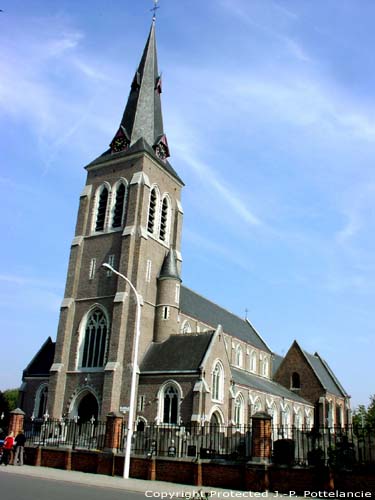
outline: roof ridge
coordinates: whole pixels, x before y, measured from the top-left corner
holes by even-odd
[[[234,313],[228,309],[205,297],[201,294],[184,285],[180,286],[183,287],[200,297],[226,312],[240,320],[246,324],[249,324],[253,330],[255,330],[251,323],[246,320],[247,319],[242,318]]]
[[[218,324],[222,324],[224,333],[240,340],[261,350],[272,353],[272,351],[260,335],[248,320],[242,318],[231,311],[199,293],[184,285],[181,285],[181,296],[186,299],[187,310],[184,309],[184,301],[180,300],[180,311],[193,319],[196,319],[205,324],[210,325],[214,328]],[[201,309],[211,310],[215,315],[215,310],[222,315],[221,320],[207,317],[201,312],[189,309],[189,302],[194,296],[195,302],[199,303]],[[233,328],[229,327],[230,322]],[[191,299],[188,297],[191,293]]]
[[[348,396],[348,394],[343,387],[328,364],[325,360],[325,359],[320,356],[318,352],[317,352],[313,355],[317,356],[332,379],[334,383],[339,390],[344,396]]]

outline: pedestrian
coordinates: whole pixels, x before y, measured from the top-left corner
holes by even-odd
[[[24,448],[26,440],[26,437],[23,430],[21,430],[17,435],[15,439],[15,455],[13,464],[16,465],[22,466],[24,462]]]
[[[3,445],[3,451],[2,462],[5,466],[9,464],[10,459],[12,450],[14,446],[14,434],[12,430],[7,437],[5,439]]]

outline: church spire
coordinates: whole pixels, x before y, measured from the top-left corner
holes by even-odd
[[[126,150],[142,138],[153,148],[156,154],[161,160],[165,160],[169,155],[169,150],[167,140],[164,133],[161,106],[161,99],[160,95],[162,91],[161,78],[158,72],[157,56],[155,34],[155,19],[153,19],[150,31],[143,53],[142,57],[132,82],[131,89],[119,129],[116,134],[110,145],[112,153]]]

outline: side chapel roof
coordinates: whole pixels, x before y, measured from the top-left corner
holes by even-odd
[[[211,342],[215,332],[207,332],[196,334],[179,334],[171,335],[166,341],[159,343],[153,342],[146,352],[140,366],[141,375],[146,373],[155,372],[163,373],[170,372],[197,372],[203,360],[205,354]]]

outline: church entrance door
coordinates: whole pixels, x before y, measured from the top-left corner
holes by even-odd
[[[90,421],[93,416],[96,422],[97,421],[99,412],[98,404],[95,396],[91,393],[87,393],[80,401],[78,405],[77,411],[79,419],[80,424]]]

